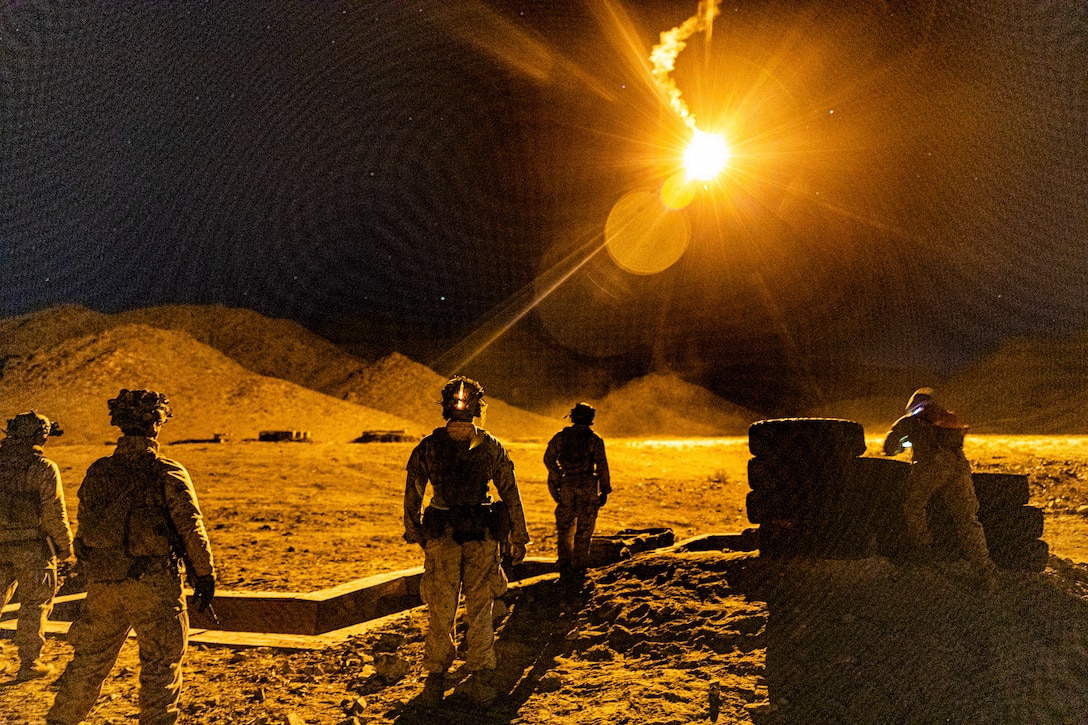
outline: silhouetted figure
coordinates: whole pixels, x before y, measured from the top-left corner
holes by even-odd
[[[74,725],[83,721],[92,708],[130,630],[136,631],[140,662],[139,723],[176,723],[182,682],[181,664],[188,642],[188,615],[183,595],[180,562],[184,559],[200,610],[210,605],[215,590],[215,574],[210,544],[190,475],[180,463],[160,456],[157,436],[162,426],[172,414],[166,397],[150,390],[121,390],[117,398],[108,401],[112,424],[123,431],[113,454],[95,461],[89,468],[79,491],[78,526],[74,549],[87,577],[87,593],[80,618],[73,623],[68,637],[75,654],[59,681],[61,686],[46,720],[51,724]]]
[[[462,690],[477,705],[486,706],[497,696],[493,675],[496,662],[492,616],[494,599],[507,591],[508,579],[501,565],[499,540],[501,508],[508,514],[512,561],[523,561],[529,538],[512,462],[500,441],[472,422],[483,413],[482,386],[470,379],[457,375],[442,390],[443,416],[447,423],[424,438],[413,451],[408,462],[404,502],[405,541],[423,546],[425,554],[424,571],[420,584],[420,595],[428,610],[429,622],[423,665],[428,674],[420,702],[429,707],[437,706],[445,695],[445,675],[455,659],[454,626],[460,597],[463,592],[468,625],[465,667],[471,672]],[[428,481],[433,489],[429,505],[420,513]],[[501,502],[492,502],[488,485],[493,482]]]
[[[589,565],[591,542],[599,508],[604,506],[611,491],[610,477],[603,439],[591,429],[596,409],[581,401],[568,413],[572,424],[558,432],[549,442],[543,461],[549,473],[548,482],[549,491],[556,504],[555,514],[558,540],[558,565],[561,578],[572,577],[581,579]]]
[[[15,679],[19,682],[49,675],[52,669],[39,660],[44,646],[45,623],[51,613],[57,588],[57,558],[68,561],[72,556],[73,544],[59,469],[55,463],[43,455],[43,447],[48,436],[62,435],[59,425],[31,410],[8,420],[4,439],[0,443],[0,607],[8,604],[17,586],[20,600],[19,616],[14,640],[20,656],[20,668]]]
[[[896,421],[884,442],[885,455],[897,455],[909,447],[912,459],[903,513],[910,558],[926,558],[933,538],[928,526],[927,507],[932,498],[937,497],[942,500],[952,518],[968,560],[988,582],[992,582],[997,568],[989,557],[985,535],[977,516],[979,505],[974,489],[970,465],[963,452],[964,437],[968,428],[953,412],[945,409],[934,398],[932,388],[920,388],[912,395],[906,406],[907,414]]]

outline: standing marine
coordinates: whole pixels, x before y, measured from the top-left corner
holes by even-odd
[[[215,573],[209,540],[192,481],[183,465],[160,455],[157,435],[172,414],[166,396],[152,390],[124,390],[108,403],[112,424],[122,430],[114,453],[91,464],[79,490],[78,523],[74,549],[88,581],[82,614],[73,624],[68,636],[75,654],[60,679],[59,691],[46,719],[50,725],[75,725],[85,720],[130,631],[135,630],[139,651],[139,722],[143,725],[164,725],[177,722],[182,681],[181,663],[187,647],[189,627],[179,562],[184,561],[200,610],[210,605],[215,590]]]
[[[565,427],[551,439],[546,449],[543,461],[548,471],[548,487],[556,506],[555,513],[558,543],[558,566],[561,578],[572,577],[581,579],[589,565],[591,543],[599,508],[604,506],[611,491],[610,479],[604,441],[591,427],[595,417],[595,408],[581,401],[571,409],[569,415],[572,425]]]
[[[925,558],[932,542],[927,516],[927,506],[934,496],[942,500],[953,520],[967,559],[987,582],[994,582],[996,567],[990,558],[984,532],[977,516],[979,505],[975,492],[969,463],[963,451],[964,438],[969,426],[962,423],[956,414],[938,403],[931,388],[920,388],[910,398],[906,407],[906,414],[897,420],[886,437],[883,448],[886,455],[896,455],[909,448],[912,458],[903,510],[909,558]]]
[[[14,641],[19,654],[20,666],[15,680],[22,681],[49,675],[52,669],[39,660],[45,643],[45,623],[51,613],[57,588],[57,559],[67,560],[72,557],[73,543],[58,465],[42,454],[47,437],[62,435],[60,425],[31,410],[8,420],[4,438],[0,443],[0,608],[8,603],[17,586],[19,592],[20,608]]]
[[[442,409],[446,425],[436,429],[418,444],[409,457],[404,498],[404,539],[424,548],[424,571],[420,584],[420,597],[427,606],[429,619],[424,651],[424,669],[428,672],[420,702],[426,707],[437,707],[446,693],[446,673],[455,660],[454,626],[460,598],[463,593],[468,626],[465,668],[470,673],[462,690],[475,705],[487,706],[496,698],[493,614],[494,599],[506,593],[508,580],[501,564],[500,541],[508,540],[513,563],[523,561],[529,538],[512,461],[500,441],[473,422],[483,413],[483,390],[479,382],[457,375],[442,390]],[[429,504],[422,509],[427,483],[433,487]],[[493,484],[500,501],[492,501],[488,484]]]

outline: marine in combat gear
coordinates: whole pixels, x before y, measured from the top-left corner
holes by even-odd
[[[963,451],[964,438],[968,428],[953,411],[948,410],[938,403],[931,388],[920,388],[909,398],[905,414],[896,421],[886,437],[883,447],[885,455],[897,455],[909,448],[912,460],[903,508],[903,516],[908,547],[908,558],[926,558],[932,542],[927,516],[927,506],[934,497],[941,499],[951,515],[967,559],[987,582],[993,582],[996,567],[990,558],[983,529],[977,516],[979,505],[974,489],[970,465]]]
[[[548,490],[556,504],[555,513],[558,543],[558,566],[561,578],[581,577],[589,566],[591,542],[599,509],[605,505],[612,490],[604,441],[591,427],[595,417],[595,408],[581,401],[570,410],[569,417],[572,423],[553,436],[546,449],[543,460],[548,472]]]
[[[420,584],[420,597],[427,606],[429,620],[422,663],[428,675],[420,703],[436,707],[445,695],[445,676],[455,659],[454,625],[460,598],[463,593],[468,626],[464,668],[470,672],[462,690],[475,705],[488,705],[497,694],[494,683],[496,661],[492,615],[495,598],[505,594],[509,582],[502,566],[500,544],[509,545],[511,561],[518,564],[524,557],[529,538],[512,460],[496,438],[473,422],[483,414],[483,389],[476,381],[457,375],[442,390],[442,409],[446,425],[434,430],[415,447],[408,460],[404,502],[404,540],[424,548],[424,571]],[[429,482],[433,491],[428,505],[423,509],[424,493]],[[499,501],[491,500],[489,484],[497,491]]]
[[[89,468],[80,489],[75,549],[88,581],[82,616],[73,623],[68,637],[75,654],[59,680],[59,690],[46,721],[52,725],[74,725],[83,721],[91,710],[129,632],[135,629],[140,663],[139,723],[161,725],[177,722],[182,681],[181,663],[187,648],[189,624],[179,565],[183,559],[194,588],[198,607],[207,608],[214,594],[215,572],[209,539],[191,478],[182,464],[161,456],[157,435],[172,414],[166,396],[151,390],[124,390],[108,403],[112,424],[123,431],[113,454],[95,461]]]
[[[57,560],[72,559],[73,543],[59,469],[55,463],[44,456],[43,447],[48,437],[62,435],[60,425],[31,410],[8,420],[4,438],[0,443],[0,608],[8,603],[17,589],[19,595],[20,607],[14,640],[20,659],[16,682],[47,676],[52,670],[40,660],[45,641],[45,624],[52,610],[57,587]]]

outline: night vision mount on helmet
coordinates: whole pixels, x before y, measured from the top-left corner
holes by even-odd
[[[595,408],[588,404],[583,402],[578,402],[571,410],[569,414],[570,420],[576,424],[591,425],[595,417]]]
[[[52,422],[46,417],[33,411],[19,414],[7,421],[5,433],[10,438],[32,438],[39,435],[45,437],[62,435],[63,431],[58,422]]]
[[[158,423],[164,423],[173,415],[166,396],[160,393],[144,389],[136,390],[122,389],[117,397],[108,401],[111,423],[122,430],[134,428],[145,428],[150,425]]]
[[[443,419],[458,421],[469,421],[482,415],[483,403],[483,388],[478,382],[463,376],[456,376],[451,378],[442,391]]]

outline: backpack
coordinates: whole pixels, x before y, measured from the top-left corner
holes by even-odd
[[[594,433],[589,429],[580,430],[572,427],[565,431],[560,441],[560,448],[558,454],[558,461],[565,475],[594,472]]]

